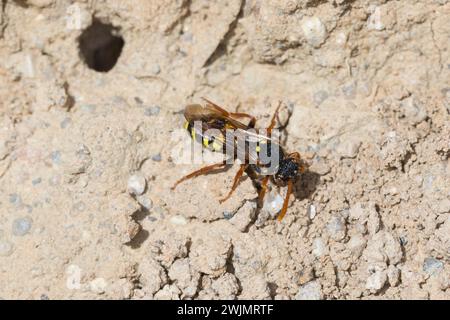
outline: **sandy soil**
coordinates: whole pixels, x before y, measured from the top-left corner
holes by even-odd
[[[2,0],[0,16],[0,297],[27,299],[393,299],[450,299],[450,0],[290,0],[214,0],[102,1]],[[263,209],[255,208],[256,191],[246,178],[230,200],[220,205],[218,201],[228,191],[237,167],[190,181],[171,192],[170,187],[180,177],[201,165],[176,163],[176,153],[190,138],[181,128],[183,106],[204,96],[231,110],[255,114],[260,128],[267,125],[279,99],[284,105],[281,118],[289,121],[282,133],[287,151],[299,151],[311,167],[298,181],[285,219],[277,223],[274,208],[285,190],[273,188]]]

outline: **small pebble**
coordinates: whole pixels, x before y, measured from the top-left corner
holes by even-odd
[[[263,209],[269,213],[272,217],[274,217],[279,213],[282,208],[284,200],[282,196],[279,194],[275,192],[270,192],[266,197],[264,202]]]
[[[327,92],[323,90],[320,90],[313,94],[313,99],[316,105],[319,105],[328,98],[328,94]]]
[[[64,129],[72,122],[71,118],[67,118],[69,117],[65,118],[60,124],[60,126],[63,130]]]
[[[10,242],[6,240],[2,241],[0,241],[0,255],[1,257],[5,257],[9,256],[13,253],[14,249],[14,245]]]
[[[346,98],[354,98],[355,94],[356,88],[354,83],[350,83],[350,84],[345,85],[342,87],[342,91],[344,94]]]
[[[84,211],[86,209],[86,205],[83,201],[79,201],[77,202],[73,205],[73,207],[74,209],[80,212]]]
[[[155,116],[159,114],[160,112],[160,107],[158,106],[153,106],[145,108],[144,113],[144,115],[149,116]]]
[[[15,236],[23,236],[29,232],[31,228],[32,224],[32,219],[29,217],[25,217],[21,218],[18,218],[13,221],[12,227],[12,231]]]
[[[369,30],[373,30],[380,31],[386,28],[382,22],[380,8],[372,5],[368,8],[371,10],[371,14],[368,19],[367,22],[367,27]]]
[[[315,238],[313,241],[313,248],[312,252],[316,257],[320,257],[324,256],[327,252],[328,250],[326,246],[326,244],[322,238]]]
[[[14,193],[15,194],[10,194],[9,199],[10,203],[14,204],[14,205],[18,206],[22,204],[22,200],[20,196],[18,194]]]
[[[387,273],[389,285],[393,287],[397,286],[400,282],[400,270],[394,266],[392,265],[391,264],[388,268]]]
[[[320,47],[320,46],[325,40],[327,36],[327,31],[325,26],[319,18],[315,17],[307,17],[302,20],[301,25],[304,35],[308,43],[312,46],[316,48]]]
[[[316,216],[316,209],[315,205],[311,204],[310,206],[309,204],[308,211],[308,215],[311,220]]]
[[[154,75],[156,75],[160,73],[161,71],[161,69],[159,65],[157,64],[153,64],[151,68],[151,73]]]
[[[187,221],[185,217],[179,215],[175,215],[177,216],[174,216],[170,218],[170,222],[175,225],[186,225],[187,223]]]
[[[224,211],[223,214],[224,218],[227,220],[231,219],[234,215],[236,213],[229,211]]]
[[[146,180],[144,176],[140,173],[136,173],[129,177],[128,182],[128,189],[129,193],[136,195],[142,195],[145,190],[146,184]]]
[[[295,297],[296,300],[321,300],[322,298],[322,292],[320,283],[316,280],[312,281],[311,281],[300,287],[298,292],[296,296]]]
[[[355,158],[358,154],[361,143],[360,141],[350,140],[346,140],[341,143],[338,146],[336,152],[343,158]]]
[[[187,33],[183,33],[181,36],[181,39],[184,41],[188,42],[192,42],[193,40],[193,34],[190,32],[185,32]]]
[[[351,236],[350,240],[347,242],[347,246],[351,253],[357,258],[359,258],[366,247],[367,241],[362,234],[356,234],[352,236]]]
[[[380,230],[381,226],[381,221],[380,217],[378,213],[375,209],[376,208],[372,207],[369,214],[367,221],[367,229],[370,235],[374,235],[375,234]]]
[[[424,105],[422,104],[413,97],[410,97],[402,101],[401,107],[402,105],[402,110],[407,118],[415,124],[419,123],[423,121],[427,118],[427,114]]]
[[[49,185],[52,186],[58,186],[60,183],[61,177],[58,175],[54,175],[56,176],[52,176],[49,180]]]
[[[160,162],[162,159],[161,154],[159,153],[157,154],[152,156],[152,160],[156,162]]]
[[[248,227],[255,217],[257,205],[255,202],[251,201],[246,201],[244,204],[229,221],[232,224],[242,232],[244,232]]]
[[[91,291],[98,294],[102,294],[105,292],[107,285],[107,283],[105,279],[103,278],[96,278],[90,282],[90,287]]]
[[[329,230],[330,235],[334,240],[338,241],[343,240],[346,234],[346,227],[345,220],[342,216],[338,215],[334,216],[333,216],[327,226],[328,232]]]
[[[145,209],[150,210],[152,209],[153,205],[153,203],[151,199],[145,196],[137,196],[136,199],[140,205],[142,205]]]
[[[87,105],[83,105],[80,107],[81,111],[91,113],[95,111],[96,110],[96,106],[91,104],[85,104]]]
[[[424,260],[423,268],[423,272],[424,271],[430,275],[436,275],[442,271],[444,267],[444,266],[443,262],[439,260],[432,257],[429,257]]]
[[[383,288],[386,283],[388,279],[386,270],[385,270],[380,266],[372,266],[374,267],[369,267],[369,271],[371,272],[370,276],[367,278],[366,283],[366,289],[370,290],[373,294],[378,292]]]
[[[331,170],[331,168],[322,160],[318,160],[320,161],[316,161],[311,165],[310,170],[322,176],[328,174]]]
[[[51,158],[53,163],[57,165],[59,165],[61,162],[61,152],[57,150],[51,153]]]
[[[32,179],[32,184],[35,185],[40,184],[42,182],[42,178],[38,177],[40,178],[37,178],[33,180]]]
[[[164,208],[159,206],[157,206],[152,210],[156,213],[154,214],[157,215],[162,219],[166,218],[165,217],[168,213],[167,209]],[[155,218],[157,217],[151,216],[148,217],[151,218]]]

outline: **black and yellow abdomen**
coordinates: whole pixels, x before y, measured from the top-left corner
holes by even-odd
[[[225,149],[224,137],[220,130],[216,129],[208,129],[203,125],[199,126],[195,126],[193,122],[185,121],[184,127],[188,132],[193,140],[202,144],[206,148],[212,151],[224,153]]]

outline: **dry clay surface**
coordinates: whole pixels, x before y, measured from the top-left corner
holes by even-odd
[[[322,0],[223,0],[94,1],[2,0],[0,12],[0,297],[27,299],[414,299],[450,299],[450,0]],[[202,164],[179,164],[177,151],[191,139],[182,128],[182,109],[188,103],[199,103],[204,96],[232,111],[247,112],[257,116],[257,127],[266,127],[279,100],[284,102],[279,121],[286,124],[281,134],[287,151],[299,151],[310,168],[298,181],[285,218],[279,223],[275,217],[285,189],[272,188],[262,209],[256,207],[256,191],[248,177],[225,204],[217,201],[228,192],[237,167],[191,180],[171,192],[173,182]]]

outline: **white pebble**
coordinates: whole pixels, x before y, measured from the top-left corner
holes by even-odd
[[[444,266],[443,262],[439,260],[432,257],[429,257],[424,260],[423,269],[425,272],[431,275],[435,275],[441,272],[444,267]]]
[[[381,226],[381,222],[380,217],[378,213],[374,207],[372,211],[371,209],[369,215],[367,222],[367,228],[370,235],[374,235],[375,234],[380,230]]]
[[[369,269],[370,274],[366,281],[366,289],[370,290],[372,293],[376,293],[380,291],[384,286],[386,283],[388,279],[386,270],[381,266],[376,265],[374,266],[370,266]]]
[[[359,258],[361,255],[366,246],[367,242],[367,240],[360,234],[356,234],[351,237],[347,244],[347,246],[350,251],[355,257]]]
[[[229,222],[235,226],[242,232],[243,232],[247,229],[249,225],[253,220],[255,216],[257,206],[255,202],[249,201],[247,201],[236,213],[233,217],[229,219]]]
[[[336,43],[339,45],[344,45],[347,41],[348,39],[347,34],[343,33],[345,32],[341,32],[337,34],[336,39]]]
[[[394,266],[392,265],[390,265],[387,270],[388,281],[389,281],[390,286],[394,287],[398,285],[400,282],[400,270]]]
[[[12,233],[16,236],[23,236],[28,233],[31,228],[32,224],[32,219],[29,217],[26,217],[22,218],[18,218],[13,221],[12,228]]]
[[[321,300],[322,298],[321,286],[319,282],[316,280],[309,282],[299,288],[299,290],[296,296],[295,297],[296,300]]]
[[[5,257],[9,256],[13,253],[14,249],[14,245],[10,242],[5,240],[6,241],[0,241],[0,256]]]
[[[146,184],[146,180],[144,176],[140,173],[136,173],[129,177],[128,182],[128,190],[131,194],[138,195],[142,195],[145,190]]]
[[[328,232],[329,230],[330,235],[334,240],[339,241],[343,239],[346,235],[346,225],[345,220],[342,216],[338,215],[334,215],[331,219],[327,226]]]
[[[47,7],[53,4],[54,0],[28,0],[27,3],[27,4],[41,8]]]
[[[160,73],[161,69],[159,65],[157,64],[153,64],[150,69],[152,74],[154,75],[158,75]]]
[[[303,18],[301,26],[305,37],[308,43],[312,46],[318,48],[324,42],[327,36],[327,31],[325,26],[319,18],[314,17]]]
[[[326,244],[322,238],[315,238],[313,241],[313,248],[312,252],[316,257],[320,257],[324,256],[327,252],[328,251],[326,245]]]
[[[277,193],[273,192],[270,192],[266,197],[264,203],[263,209],[269,213],[272,217],[275,217],[282,208],[284,200],[282,196]]]
[[[381,16],[380,7],[378,6],[373,5],[369,6],[370,15],[367,21],[367,28],[370,30],[375,30],[379,31],[383,30],[386,26],[382,23]]]
[[[313,99],[316,105],[319,105],[328,98],[329,95],[327,91],[323,90],[320,90],[313,94]]]
[[[311,204],[310,206],[309,204],[308,211],[308,215],[311,220],[316,216],[316,209],[315,205]]]
[[[153,203],[151,199],[145,196],[141,195],[142,196],[137,196],[136,199],[140,205],[142,205],[145,209],[150,210],[152,209],[153,205]]]
[[[177,216],[174,216],[170,218],[170,222],[175,225],[186,225],[187,223],[187,221],[185,217],[179,215],[175,215]]]
[[[358,154],[361,143],[360,141],[351,140],[347,140],[338,145],[336,152],[343,158],[355,158]]]
[[[98,294],[101,294],[105,292],[107,285],[106,280],[103,278],[96,278],[90,282],[90,290]]]

